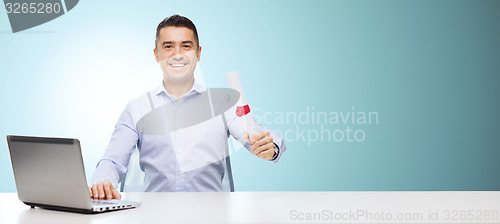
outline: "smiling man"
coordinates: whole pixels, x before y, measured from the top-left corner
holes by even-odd
[[[159,63],[164,75],[164,79],[163,83],[166,90],[177,98],[186,93],[191,89],[194,81],[194,72],[197,63],[200,59],[201,51],[197,37],[194,33],[196,29],[192,29],[185,27],[168,26],[159,30],[157,35],[156,46],[154,50],[155,59]]]
[[[140,153],[140,166],[145,175],[145,191],[223,191],[222,181],[228,164],[221,161],[227,156],[227,141],[230,134],[253,154],[265,160],[277,162],[286,148],[281,136],[258,124],[260,132],[252,136],[248,136],[245,131],[246,127],[243,119],[235,115],[236,106],[232,103],[230,94],[221,93],[207,88],[197,83],[194,78],[194,71],[201,55],[201,49],[195,25],[186,17],[174,15],[163,20],[157,27],[154,54],[163,72],[163,81],[158,87],[129,102],[116,124],[111,140],[104,155],[99,162],[92,178],[93,185],[88,189],[93,199],[120,199],[121,196],[115,187],[124,179],[131,153],[137,148]]]

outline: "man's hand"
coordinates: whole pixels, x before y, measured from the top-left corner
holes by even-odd
[[[249,140],[250,145],[250,149],[254,155],[263,159],[267,160],[271,160],[274,158],[275,154],[273,139],[270,135],[268,131],[264,131],[266,132],[261,132],[253,135],[250,138],[246,131],[243,135],[244,138]]]
[[[99,181],[95,184],[90,187],[89,188],[90,197],[94,199],[108,199],[106,200],[115,199],[121,199],[121,195],[120,194],[113,186],[110,180],[103,180],[103,181]]]

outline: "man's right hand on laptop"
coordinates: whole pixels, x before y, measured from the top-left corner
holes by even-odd
[[[110,180],[101,180],[103,181],[98,181],[97,183],[92,185],[89,189],[90,197],[94,199],[104,199],[108,200],[113,199],[121,199],[121,196],[119,192],[115,189]]]

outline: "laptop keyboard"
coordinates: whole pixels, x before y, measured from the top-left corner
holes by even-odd
[[[115,203],[102,200],[92,200],[92,204],[93,206],[96,205],[108,205],[117,204]]]

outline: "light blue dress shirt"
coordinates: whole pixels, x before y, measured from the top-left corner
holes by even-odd
[[[174,191],[223,191],[222,180],[226,174],[223,160],[227,152],[228,133],[249,150],[249,143],[243,136],[246,126],[243,118],[235,115],[236,106],[231,107],[223,115],[214,113],[217,102],[213,102],[209,96],[206,100],[201,99],[206,92],[210,94],[210,90],[194,82],[192,89],[178,99],[166,91],[163,84],[135,99],[130,101],[117,122],[109,144],[104,155],[98,163],[92,179],[92,184],[100,180],[109,179],[115,187],[122,181],[126,173],[131,154],[137,149],[139,150],[139,164],[141,169],[145,174],[144,179],[145,191],[153,192]],[[211,112],[211,116],[208,120],[192,125],[178,125],[179,121],[191,121],[193,101],[197,106],[197,111],[202,107]],[[278,148],[278,156],[272,161],[277,162],[286,148],[282,138],[277,133],[267,129],[258,124],[260,131],[268,130]],[[227,127],[222,121],[225,116]],[[199,106],[200,102],[207,105]],[[171,128],[177,126],[181,128]]]

